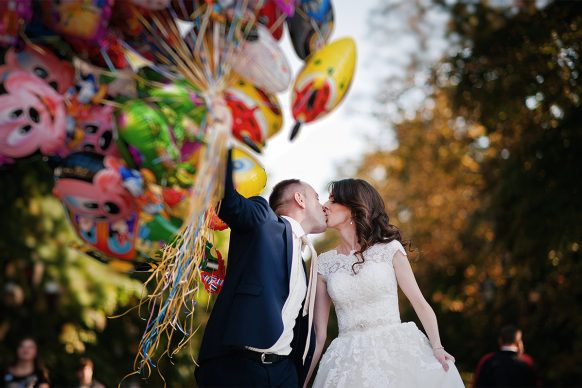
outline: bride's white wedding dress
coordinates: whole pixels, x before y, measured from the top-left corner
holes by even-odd
[[[356,276],[352,271],[352,264],[358,260],[353,253],[347,256],[333,251],[329,251],[319,256],[318,272],[322,274],[327,284],[327,290],[334,304],[338,320],[339,336],[334,339],[323,356],[314,383],[313,387],[396,387],[400,388],[427,387],[464,387],[458,371],[452,362],[449,362],[450,369],[446,373],[434,355],[427,338],[416,326],[413,322],[401,323],[398,305],[397,281],[392,263],[394,254],[399,251],[406,255],[403,246],[397,241],[373,245],[364,253],[365,263],[356,265]]]

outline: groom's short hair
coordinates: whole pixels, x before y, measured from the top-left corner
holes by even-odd
[[[288,179],[280,182],[275,185],[269,198],[269,204],[272,210],[277,214],[278,214],[284,206],[290,199],[288,195],[287,195],[291,188],[296,185],[302,185],[302,182],[298,179]]]

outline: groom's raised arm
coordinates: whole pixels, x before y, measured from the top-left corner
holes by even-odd
[[[231,229],[250,229],[257,225],[264,223],[269,214],[269,206],[266,200],[261,197],[256,197],[246,198],[237,192],[234,185],[233,176],[232,150],[229,150],[228,155],[226,176],[225,178],[224,197],[223,197],[218,215],[222,220],[228,224]]]

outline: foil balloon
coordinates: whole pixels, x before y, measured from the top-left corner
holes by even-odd
[[[268,95],[245,80],[239,79],[225,92],[225,99],[232,113],[233,124],[232,125],[232,132],[235,137],[257,152],[261,152],[267,138],[271,137],[281,129],[283,122],[283,118],[280,106],[278,101],[274,95]]]
[[[77,72],[77,76],[75,82],[75,89],[69,93],[68,98],[77,100],[80,104],[99,103],[107,96],[115,98],[120,96],[122,100],[137,97],[137,89],[135,79],[135,73],[130,69],[119,69],[115,71],[114,76],[102,68],[92,64],[79,58],[74,58],[74,65]]]
[[[211,294],[219,294],[222,288],[225,276],[225,264],[221,254],[210,242],[206,242],[206,245],[204,253],[204,257],[201,262],[199,267],[200,269],[200,278],[207,292]]]
[[[116,144],[117,138],[117,131],[115,125],[115,118],[113,112],[113,107],[101,105],[88,106],[86,110],[82,111],[76,119],[70,118],[72,124],[75,128],[72,138],[67,144],[67,148],[72,152],[87,151],[102,155],[107,155],[120,157]]]
[[[0,69],[0,76],[3,80],[0,98],[0,157],[11,159],[27,157],[39,151],[44,155],[53,155],[64,146],[66,138],[66,112],[62,97],[41,79],[27,72],[20,70],[11,70],[4,67]]]
[[[97,41],[87,41],[79,39],[68,39],[71,45],[75,51],[76,55],[83,58],[100,67],[108,69],[113,72],[119,69],[124,69],[130,67],[125,54],[125,50],[122,42],[115,32],[110,31],[106,31]]]
[[[179,81],[146,91],[149,96],[149,101],[155,103],[171,125],[172,129],[172,136],[180,152],[181,161],[188,161],[199,148],[203,140],[206,121],[207,108],[204,100],[200,93],[191,85],[186,82]]]
[[[284,92],[288,87],[291,80],[291,70],[284,53],[267,28],[261,25],[257,25],[258,39],[251,41],[247,40],[243,42],[239,52],[233,59],[233,69],[244,78],[251,82],[258,87],[270,93]]]
[[[287,19],[287,23],[292,43],[295,51],[300,58],[304,60],[310,55],[321,48],[328,42],[332,32],[334,24],[334,19],[333,8],[330,0],[302,0],[295,15]]]
[[[228,228],[228,226],[223,220],[219,218],[214,207],[210,207],[208,210],[208,215],[210,219],[209,226],[209,228],[216,231],[220,231],[224,230]]]
[[[265,188],[267,180],[266,172],[258,160],[255,158],[248,152],[240,148],[235,147],[232,152],[233,173],[233,177],[236,189],[240,194],[246,197],[258,196]]]
[[[356,55],[356,46],[354,40],[350,38],[342,38],[331,43],[312,55],[296,78],[292,94],[292,112],[296,122],[291,134],[291,140],[297,135],[301,125],[315,120],[332,111],[343,99],[351,83],[355,69]]]
[[[274,0],[275,5],[286,15],[290,17],[294,15],[295,11],[295,0]]]
[[[167,7],[171,2],[171,0],[130,0],[130,2],[146,9],[153,10],[162,10]]]
[[[65,1],[57,0],[44,0],[40,2],[42,11],[42,15],[44,23],[53,30],[69,38],[82,40],[82,41],[99,43],[106,34],[114,0],[69,0]]]
[[[4,58],[5,65],[12,68],[24,70],[40,78],[60,94],[64,94],[74,83],[74,67],[67,61],[59,59],[48,47],[36,46],[27,46],[22,50],[17,51],[13,47],[7,51]]]
[[[63,159],[54,172],[56,182],[52,193],[60,199],[66,209],[70,220],[78,235],[86,243],[108,256],[124,259],[132,259],[136,256],[135,243],[138,233],[138,204],[137,199],[143,192],[143,179],[137,171],[129,169],[117,158],[85,152],[74,153]]]
[[[267,177],[265,170],[261,165],[250,153],[239,147],[234,147],[232,152],[233,176],[236,190],[243,196],[248,198],[254,196],[260,195],[266,185]],[[210,207],[207,211],[207,216],[210,220],[209,225],[209,229],[220,231],[227,229],[229,227],[223,220],[219,218],[214,207]]]
[[[53,191],[54,195],[61,200],[68,209],[83,217],[103,221],[116,221],[127,218],[138,211],[137,199],[143,192],[143,177],[135,170],[128,169],[121,160],[113,157],[107,157],[87,152],[74,153],[63,159],[54,172],[56,181]]]
[[[31,0],[4,0],[0,2],[0,46],[6,46],[11,47],[16,45],[19,39],[19,34],[24,25],[30,21],[33,12]]]
[[[137,100],[131,100],[122,107],[117,120],[120,142],[120,149],[128,163],[132,163],[139,167],[145,167],[153,172],[158,182],[165,182],[173,173],[180,158],[180,153],[173,141],[169,124],[163,114],[158,110],[144,102]]]
[[[113,6],[111,17],[109,23],[109,28],[120,32],[126,42],[140,35],[143,31],[145,27],[141,24],[140,19],[144,14],[143,9],[137,6],[130,1],[116,1]]]
[[[260,23],[267,27],[269,31],[276,40],[280,40],[282,36],[283,32],[283,27],[285,19],[285,16],[277,6],[273,0],[267,0],[259,12],[259,23]]]

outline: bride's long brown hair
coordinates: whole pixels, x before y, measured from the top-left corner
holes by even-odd
[[[355,224],[357,241],[360,246],[360,250],[354,253],[359,260],[352,265],[353,272],[357,273],[354,266],[363,264],[365,261],[363,254],[368,248],[378,243],[387,243],[394,240],[399,241],[406,249],[410,251],[411,241],[404,241],[398,228],[390,223],[389,217],[385,209],[385,205],[381,196],[375,188],[367,182],[361,179],[355,179],[349,178],[330,183],[329,188],[330,195],[333,196],[333,202],[343,205],[350,209],[352,215],[352,219]]]

